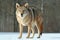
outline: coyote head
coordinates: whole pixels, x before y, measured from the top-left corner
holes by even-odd
[[[23,18],[23,14],[28,13],[29,13],[27,9],[29,5],[27,4],[29,3],[25,3],[25,4],[21,6],[20,4],[16,3],[16,11],[21,14],[21,15]]]

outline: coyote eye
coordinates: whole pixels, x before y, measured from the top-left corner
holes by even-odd
[[[25,11],[24,9],[23,12]]]

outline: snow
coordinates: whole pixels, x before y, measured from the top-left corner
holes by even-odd
[[[0,32],[0,40],[60,40],[60,33],[43,33],[41,37],[42,38],[37,38],[38,34],[37,36],[37,33],[35,33],[34,38],[27,38],[29,39],[26,38],[27,34],[28,33],[23,33],[22,37],[23,38],[19,39],[18,38],[19,33],[17,32]],[[32,37],[32,34],[31,35]]]

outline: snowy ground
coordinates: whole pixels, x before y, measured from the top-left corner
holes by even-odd
[[[27,38],[29,39],[26,38],[27,34],[28,33],[23,33],[22,38],[20,39],[18,39],[18,34],[20,33],[12,32],[0,32],[0,40],[60,40],[60,33],[43,33],[41,37],[42,38],[37,38],[37,32],[34,37],[35,38]]]

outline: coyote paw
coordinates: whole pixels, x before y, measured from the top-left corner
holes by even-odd
[[[41,36],[37,37],[37,38],[41,38],[39,37]]]
[[[28,38],[29,38],[29,36],[25,37]]]
[[[22,38],[22,36],[19,36],[18,39]]]
[[[29,37],[32,38],[34,37]]]

